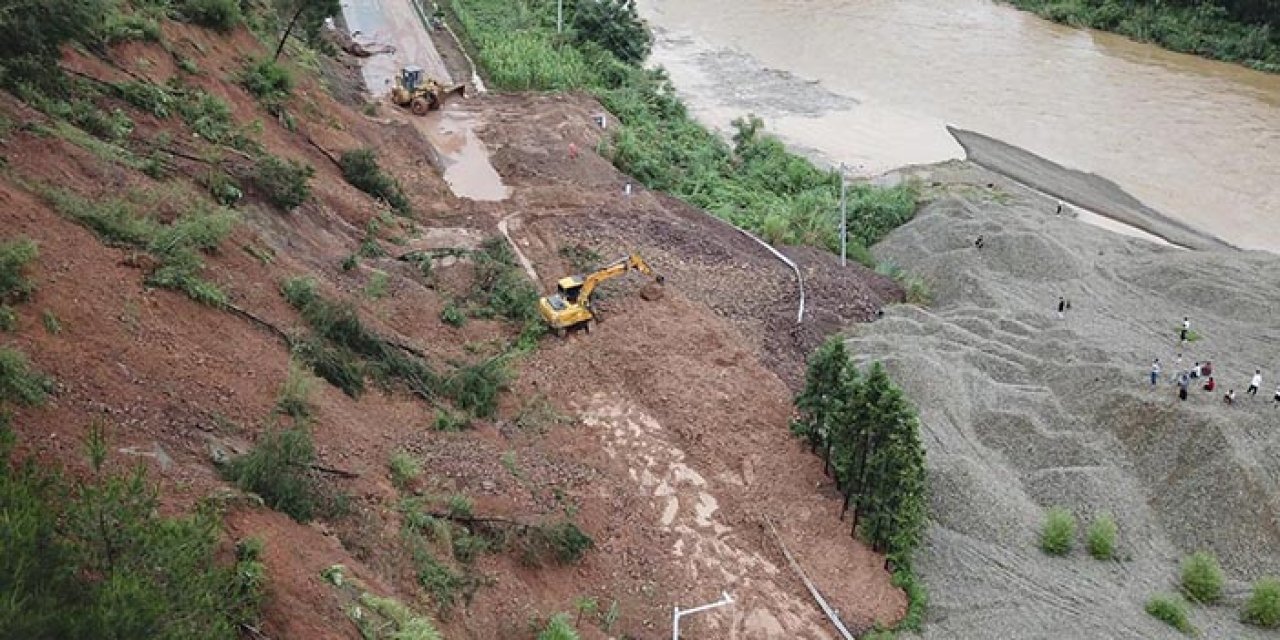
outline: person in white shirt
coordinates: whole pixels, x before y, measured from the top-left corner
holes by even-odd
[[[1255,373],[1252,378],[1249,386],[1246,392],[1248,394],[1256,396],[1262,382],[1262,378],[1260,370],[1255,370]]]
[[[1180,343],[1184,342],[1188,339],[1188,335],[1190,328],[1190,324],[1189,317],[1184,317],[1184,320],[1182,324],[1182,328],[1180,332]]]

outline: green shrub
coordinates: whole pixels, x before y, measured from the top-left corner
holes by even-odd
[[[522,559],[528,564],[536,566],[549,559],[559,564],[576,564],[594,545],[594,540],[572,522],[566,520],[557,523],[534,526],[523,529],[518,536],[518,543],[523,550]]]
[[[1224,575],[1215,557],[1207,552],[1197,552],[1183,559],[1181,571],[1181,581],[1182,589],[1189,599],[1198,602],[1209,604],[1217,602],[1221,599],[1224,580]]]
[[[314,175],[314,170],[310,165],[292,160],[284,160],[268,155],[258,157],[254,171],[250,178],[251,183],[272,204],[286,211],[290,211],[299,206],[310,196],[310,188],[308,182]]]
[[[469,518],[473,516],[473,502],[466,496],[459,494],[450,495],[447,502],[447,511],[451,516],[461,518]]]
[[[85,480],[71,482],[40,464],[10,462],[7,451],[0,452],[0,504],[4,505],[0,528],[5,553],[0,554],[0,618],[7,638],[207,638],[213,640],[236,640],[245,626],[256,625],[263,594],[264,568],[256,558],[244,557],[230,565],[219,560],[220,519],[212,509],[202,508],[187,517],[161,517],[156,492],[143,467],[126,476],[108,475],[102,468],[107,449],[99,429],[92,430],[90,441],[92,472]]]
[[[234,123],[230,107],[222,100],[203,91],[190,92],[178,99],[175,106],[185,122],[198,136],[212,143],[221,144],[230,142],[234,131]]]
[[[406,451],[397,451],[391,457],[389,463],[390,476],[394,486],[401,490],[405,490],[422,472],[421,464]]]
[[[276,405],[276,411],[282,414],[290,416],[296,420],[306,420],[312,416],[314,408],[310,401],[310,395],[313,389],[313,378],[294,360],[290,360],[286,381],[282,385]]]
[[[472,426],[470,417],[464,412],[457,412],[442,408],[437,408],[434,415],[433,428],[438,431],[449,432],[459,432],[468,429]]]
[[[1247,623],[1263,627],[1272,628],[1280,626],[1280,580],[1273,578],[1263,578],[1255,582],[1250,596],[1244,606],[1242,619]]]
[[[597,44],[612,53],[621,61],[637,65],[642,64],[648,56],[652,43],[652,38],[644,21],[639,17],[633,0],[588,0],[577,2],[572,23],[576,37],[581,41]]]
[[[466,322],[466,315],[464,311],[455,304],[451,302],[442,309],[440,317],[441,321],[450,326],[455,327],[461,327]]]
[[[1187,608],[1185,604],[1175,596],[1157,595],[1150,598],[1145,605],[1145,611],[1150,615],[1162,621],[1183,633],[1192,633],[1194,629],[1189,620]]]
[[[1043,552],[1052,555],[1065,555],[1069,553],[1074,544],[1076,532],[1076,524],[1074,516],[1067,510],[1054,506],[1047,511],[1045,523],[1040,536],[1040,545]]]
[[[383,173],[378,164],[373,149],[364,148],[343,153],[340,159],[340,166],[347,182],[372,196],[387,202],[399,215],[412,216],[411,206],[400,185],[397,181]]]
[[[174,111],[175,105],[180,98],[175,97],[172,93],[163,87],[151,83],[130,81],[112,85],[116,95],[130,104],[159,118],[168,118]]]
[[[42,324],[46,331],[51,335],[57,335],[61,333],[62,329],[61,321],[57,317],[51,310],[46,309],[42,312],[41,317]]]
[[[359,597],[360,604],[388,621],[390,628],[382,630],[393,632],[386,636],[389,640],[440,640],[444,638],[429,619],[417,615],[402,603],[390,598],[382,598],[366,592]],[[365,634],[365,627],[361,626],[361,637],[374,638],[382,638],[373,631]],[[358,626],[361,621],[357,620]]]
[[[103,44],[108,46],[123,42],[136,41],[157,42],[161,40],[162,33],[158,22],[145,16],[128,13],[113,12],[107,16],[99,32],[99,36]]]
[[[383,271],[374,270],[371,274],[364,290],[364,295],[372,300],[379,300],[387,294],[389,283],[389,275]]]
[[[6,347],[0,347],[0,406],[11,403],[33,406],[42,404],[52,389],[52,381],[38,371],[32,368],[27,358],[22,352]]]
[[[549,619],[548,624],[541,630],[537,636],[537,640],[579,640],[579,636],[571,623],[567,614],[563,613],[557,613]]]
[[[304,427],[265,432],[252,451],[229,462],[223,469],[224,475],[243,489],[258,494],[270,508],[284,512],[299,522],[309,522],[322,508],[322,497],[316,482],[309,470],[315,459],[314,447],[310,433]]]
[[[15,310],[11,307],[4,304],[0,304],[0,331],[6,331],[10,332],[16,330],[18,323],[18,319]]]
[[[492,416],[496,411],[498,394],[505,389],[510,377],[510,373],[502,359],[492,359],[483,363],[459,367],[444,382],[446,391],[454,400],[459,408],[476,416],[486,418]]]
[[[230,31],[240,24],[243,18],[238,0],[174,0],[172,8],[176,18],[224,32]]]
[[[1086,535],[1086,542],[1089,553],[1098,560],[1110,560],[1114,555],[1117,526],[1113,518],[1108,514],[1101,514],[1091,524]]]
[[[285,67],[267,58],[250,63],[241,73],[240,80],[242,86],[257,98],[271,104],[280,101],[289,96],[293,88],[293,80],[291,75]]]
[[[0,243],[0,302],[9,301],[26,301],[35,290],[35,286],[25,273],[27,265],[38,257],[38,249],[34,242],[26,238],[19,238],[8,242]]]

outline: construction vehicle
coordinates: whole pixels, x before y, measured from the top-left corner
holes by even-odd
[[[445,100],[454,95],[465,96],[465,83],[447,89],[435,80],[426,76],[422,67],[410,65],[402,68],[390,93],[391,101],[400,106],[408,108],[416,115],[426,115],[429,111],[439,109]]]
[[[627,273],[634,270],[654,278],[659,285],[663,283],[663,277],[654,275],[648,264],[637,253],[604,266],[590,274],[569,276],[560,279],[557,284],[557,292],[541,298],[538,303],[540,314],[557,334],[563,336],[567,330],[583,326],[589,333],[592,323],[598,319],[592,308],[592,296],[597,286],[607,280]]]

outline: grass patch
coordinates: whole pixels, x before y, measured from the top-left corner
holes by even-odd
[[[1088,529],[1086,535],[1086,545],[1090,555],[1099,560],[1109,560],[1114,557],[1115,549],[1115,543],[1118,529],[1114,519],[1110,514],[1103,514],[1094,519]]]
[[[390,622],[380,629],[366,629],[359,619],[355,621],[360,628],[362,637],[376,640],[443,640],[443,636],[428,618],[418,616],[402,603],[390,598],[384,598],[365,592],[359,598],[360,604]]]
[[[241,23],[244,17],[238,0],[173,0],[170,6],[171,14],[177,19],[207,27],[222,32],[229,32]]]
[[[1263,578],[1254,583],[1250,596],[1245,603],[1242,614],[1242,620],[1246,623],[1267,628],[1274,628],[1280,625],[1280,580],[1273,578]]]
[[[285,67],[269,59],[261,59],[250,63],[240,72],[240,84],[253,95],[271,108],[278,108],[281,102],[291,94],[294,84],[292,76]]]
[[[34,242],[26,238],[20,238],[0,244],[0,302],[18,302],[27,300],[35,290],[35,284],[26,274],[27,266],[38,257],[38,249]]]
[[[1070,552],[1074,544],[1076,532],[1076,522],[1074,516],[1068,511],[1059,507],[1054,507],[1047,510],[1046,519],[1040,537],[1040,546],[1043,552],[1052,555],[1062,556]]]
[[[224,476],[245,490],[258,494],[269,507],[287,514],[298,522],[309,522],[327,506],[310,468],[315,460],[315,451],[310,432],[303,427],[265,432],[252,451],[227,463],[222,470]]]
[[[1175,596],[1165,595],[1156,595],[1147,600],[1144,608],[1147,613],[1173,627],[1179,631],[1186,634],[1194,633],[1194,629],[1190,623],[1186,604]]]
[[[407,452],[402,450],[394,453],[391,457],[388,464],[391,479],[394,486],[403,491],[407,489],[413,481],[419,477],[422,472],[421,463]]]
[[[376,198],[384,201],[395,211],[402,216],[411,217],[413,212],[410,203],[398,181],[384,173],[378,165],[375,153],[372,149],[364,148],[343,153],[339,163],[345,179],[353,186]]]
[[[18,325],[18,320],[16,312],[10,305],[0,304],[0,331],[11,332],[16,330]]]
[[[44,402],[53,386],[52,380],[33,368],[25,355],[20,351],[6,347],[0,347],[0,407],[10,403],[29,406],[38,406]]]
[[[57,335],[61,333],[63,329],[61,322],[51,310],[45,309],[41,315],[41,321],[44,328],[49,335]]]
[[[557,613],[550,618],[546,626],[540,630],[537,636],[537,640],[579,640],[579,636],[573,625],[570,621],[568,614],[564,613]]]
[[[180,190],[158,190],[151,192],[132,192],[123,197],[89,200],[65,190],[45,187],[40,192],[61,214],[88,228],[107,244],[146,252],[158,262],[147,276],[147,284],[181,291],[195,301],[217,307],[227,304],[226,295],[217,286],[198,277],[204,266],[199,255],[214,252],[238,222],[238,214],[225,208],[213,206]],[[171,222],[161,223],[157,213],[172,210],[177,216]]]
[[[278,413],[292,417],[297,422],[309,420],[314,414],[314,405],[309,401],[314,385],[314,380],[302,366],[295,360],[291,360],[286,380],[280,390],[275,409]]]
[[[481,248],[472,254],[475,276],[473,300],[478,304],[470,313],[483,318],[501,317],[508,320],[526,323],[541,322],[537,310],[538,293],[516,262],[516,256],[505,239],[501,237],[493,237],[483,242]]]
[[[506,387],[512,376],[503,358],[495,358],[478,364],[461,366],[452,373],[444,382],[444,388],[460,409],[478,417],[487,418],[496,414],[498,396]]]
[[[1188,598],[1194,601],[1207,604],[1215,603],[1221,600],[1224,581],[1224,575],[1218,562],[1212,554],[1201,551],[1184,558],[1181,568],[1181,582],[1182,590]]]
[[[464,412],[454,411],[444,408],[436,408],[432,425],[436,431],[449,432],[460,432],[471,428],[471,417]]]
[[[378,270],[373,270],[363,292],[366,297],[372,300],[377,300],[386,296],[388,291],[389,283],[389,274]]]

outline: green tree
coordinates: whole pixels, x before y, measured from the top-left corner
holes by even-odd
[[[281,16],[288,16],[287,26],[281,37],[273,57],[273,62],[278,60],[288,39],[295,30],[300,27],[309,40],[315,41],[326,19],[336,15],[342,10],[339,0],[277,0],[277,9]]]
[[[829,339],[811,356],[806,374],[805,386],[794,402],[800,416],[791,427],[795,434],[805,438],[815,453],[821,445],[825,449],[830,424],[838,415],[841,402],[840,393],[845,370],[849,361],[843,341],[833,337]]]
[[[91,427],[88,445],[92,473],[74,484],[30,461],[13,464],[5,425],[0,424],[0,504],[4,507],[0,523],[0,538],[5,544],[0,557],[0,629],[6,638],[143,638],[178,639],[207,638],[235,640],[242,625],[256,622],[264,573],[255,553],[242,553],[233,567],[214,562],[219,543],[220,520],[210,509],[201,509],[189,517],[168,518],[157,515],[157,493],[142,467],[125,476],[108,475],[103,468],[107,449],[101,426]]]
[[[58,58],[60,46],[70,41],[89,42],[101,27],[114,4],[106,0],[5,0],[0,6],[0,58],[8,59],[25,58],[37,58],[47,62]]]
[[[644,21],[639,17],[634,0],[579,0],[572,23],[577,39],[581,42],[592,42],[611,52],[621,61],[632,64],[642,63],[649,55],[652,44],[652,37]]]

